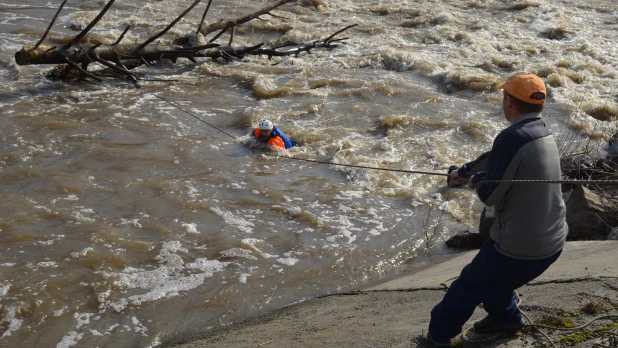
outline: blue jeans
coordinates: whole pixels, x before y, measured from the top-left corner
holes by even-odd
[[[488,240],[482,247],[471,263],[464,267],[459,278],[452,283],[442,301],[435,306],[431,312],[431,318],[429,326],[429,332],[434,340],[440,343],[446,343],[456,336],[462,331],[462,327],[474,312],[476,306],[481,303],[492,321],[501,324],[511,324],[521,321],[522,315],[517,305],[514,290],[524,285],[542,274],[560,256],[561,251],[550,257],[540,260],[527,260],[515,259],[504,255],[497,251],[492,240]]]

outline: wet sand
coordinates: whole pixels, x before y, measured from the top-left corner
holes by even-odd
[[[227,327],[169,341],[165,345],[185,348],[214,347],[425,347],[419,336],[427,327],[432,307],[442,299],[446,288],[478,251],[474,250],[456,254],[449,260],[381,284],[351,292],[327,296],[283,308]],[[567,330],[540,328],[557,346],[591,347],[596,346],[618,347],[618,337],[615,333],[618,320],[618,241],[592,241],[588,242],[568,242],[560,259],[544,274],[518,291],[521,298],[520,307],[532,322],[546,324],[570,321],[575,328]],[[481,336],[470,330],[473,322],[484,317],[483,308],[477,308],[471,320],[465,325],[463,334],[468,342],[465,347],[518,347],[551,346],[545,337],[534,328],[528,326],[519,332],[499,335]],[[610,330],[609,334],[600,334],[605,330]],[[591,322],[595,317],[606,317]],[[586,327],[576,328],[588,323]]]

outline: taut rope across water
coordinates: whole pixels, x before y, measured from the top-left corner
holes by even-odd
[[[598,184],[613,185],[618,185],[618,179],[602,179],[580,180],[569,179],[561,180],[541,180],[529,179],[527,180],[481,180],[478,184],[489,183],[503,183],[526,184],[559,184],[582,185]],[[440,176],[448,177],[450,174],[430,171],[418,170],[410,170],[389,168],[365,166],[359,165],[336,163],[328,161],[322,161],[275,154],[265,154],[269,156],[292,160],[310,162],[314,163],[366,169],[417,174]],[[239,138],[207,122],[190,112],[150,91],[142,86],[144,90],[155,97],[193,117],[199,121],[232,138],[240,142]]]

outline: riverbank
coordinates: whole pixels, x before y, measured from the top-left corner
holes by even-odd
[[[473,250],[455,254],[448,260],[390,281],[351,292],[327,296],[290,306],[244,322],[190,337],[179,338],[165,345],[184,348],[213,347],[423,347],[418,337],[428,324],[432,307],[442,299],[446,287],[459,273],[462,267],[471,260],[477,251]],[[599,316],[618,315],[618,241],[591,241],[587,242],[568,242],[560,258],[546,273],[518,291],[522,301],[520,306],[533,322],[562,326],[580,326]],[[599,334],[610,329],[616,330],[618,317],[596,320],[584,328],[565,331],[540,328],[559,346],[577,346],[586,347],[598,344],[615,347],[618,342],[614,334]],[[493,337],[478,337],[467,331],[474,321],[484,317],[484,311],[479,307],[464,328],[465,338],[475,341],[465,346],[484,347],[535,347],[548,341],[532,328],[525,329],[516,334]]]

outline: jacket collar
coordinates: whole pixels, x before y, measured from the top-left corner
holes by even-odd
[[[538,113],[535,112],[531,113],[527,113],[520,116],[511,124],[514,125],[526,120],[534,118],[540,118],[542,117],[541,113]]]

